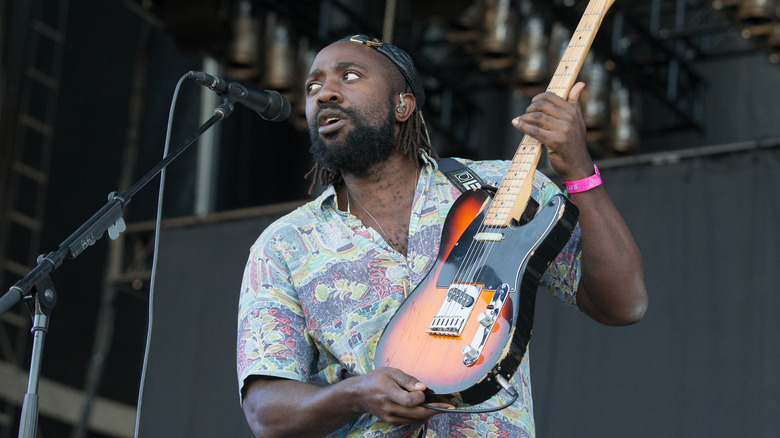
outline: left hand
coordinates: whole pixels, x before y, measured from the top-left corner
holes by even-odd
[[[586,85],[582,82],[578,82],[572,88],[566,100],[550,92],[544,92],[535,96],[524,114],[512,120],[512,124],[519,130],[537,140],[547,147],[551,166],[559,174],[565,179],[571,181],[589,177],[594,174],[593,162],[588,152],[586,144],[586,127],[579,103],[580,94]]]
[[[643,317],[648,304],[641,253],[627,225],[603,185],[592,190],[572,195],[571,199],[579,209],[579,223],[582,233],[582,274],[577,293],[577,303],[580,309],[595,320],[608,325],[626,325],[635,323]],[[549,92],[544,92],[534,97],[525,114],[514,119],[513,123],[516,128],[540,142],[548,148],[550,163],[555,171],[568,181],[583,179],[594,174],[594,167],[586,146],[586,128],[578,100],[585,84],[578,81],[569,93],[568,100]]]

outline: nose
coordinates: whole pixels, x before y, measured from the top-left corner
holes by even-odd
[[[317,96],[317,102],[320,103],[328,103],[326,102],[340,103],[343,101],[343,97],[336,81],[332,80],[326,80],[322,85],[320,90]]]

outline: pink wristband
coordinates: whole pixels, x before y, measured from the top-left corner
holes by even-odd
[[[596,187],[602,184],[602,180],[597,166],[594,163],[595,174],[587,178],[569,182],[563,182],[562,184],[565,191],[570,194],[584,192]]]

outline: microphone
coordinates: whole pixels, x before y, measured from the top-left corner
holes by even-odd
[[[249,89],[236,82],[230,82],[224,79],[201,72],[190,71],[187,76],[196,82],[214,91],[221,96],[226,95],[233,100],[240,103],[258,113],[263,119],[271,121],[282,121],[288,118],[291,112],[291,103],[278,92],[273,90],[266,90],[260,91]]]

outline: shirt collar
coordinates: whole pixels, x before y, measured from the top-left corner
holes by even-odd
[[[328,209],[332,209],[338,211],[336,204],[336,193],[334,185],[329,185],[320,196],[316,200],[317,205],[320,211],[324,211]]]

